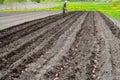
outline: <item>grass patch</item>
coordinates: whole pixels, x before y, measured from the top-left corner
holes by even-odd
[[[68,2],[67,5],[67,10],[70,11],[99,11],[109,15],[110,16],[111,16],[119,20],[120,20],[120,4],[118,1],[117,3],[113,2],[109,3],[110,4],[106,3],[99,3],[95,2],[97,3],[93,2]],[[38,8],[32,9],[18,10],[0,10],[0,12],[26,12],[37,11],[46,10],[61,11],[62,9],[63,2],[56,2],[57,4],[57,6],[53,8],[42,8],[44,9]]]
[[[115,17],[115,18],[120,20],[120,3],[108,3],[110,4],[106,3],[100,3],[86,2],[68,2],[67,5],[67,10],[70,11],[76,11],[74,10],[78,11],[82,10],[80,11],[99,11],[109,15],[113,17]],[[59,4],[55,7],[53,8],[43,9],[46,10],[62,10],[62,3],[58,3]]]

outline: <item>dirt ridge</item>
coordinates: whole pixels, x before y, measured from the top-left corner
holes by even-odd
[[[86,12],[82,11],[78,11],[74,12],[69,12],[64,15],[62,14],[55,15],[33,21],[26,23],[7,29],[0,32],[1,36],[0,41],[4,42],[0,44],[0,80],[109,80],[120,80],[120,54],[119,56],[120,50],[120,42],[119,35],[120,31],[116,25],[108,18],[102,13],[98,12],[94,12],[90,11]]]

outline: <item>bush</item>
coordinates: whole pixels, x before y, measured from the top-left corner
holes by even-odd
[[[4,0],[0,0],[0,4],[3,4],[4,2]]]
[[[40,3],[41,0],[30,0],[33,1]]]

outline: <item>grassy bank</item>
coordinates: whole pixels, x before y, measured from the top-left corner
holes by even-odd
[[[119,2],[117,3],[108,3],[110,4],[106,3],[100,3],[86,2],[68,2],[67,5],[67,10],[70,11],[76,11],[74,10],[78,11],[82,10],[80,11],[98,11],[108,14],[108,15],[113,17],[119,20],[120,20],[120,3]],[[6,10],[0,11],[1,12],[26,12],[33,11],[48,10],[53,10],[57,11],[58,9],[58,11],[62,10],[62,7],[63,3],[62,2],[58,2],[56,7],[52,8],[48,8],[42,9],[38,8],[34,9],[18,10]]]
[[[120,20],[120,4],[118,3],[108,3],[110,4],[106,3],[98,3],[84,2],[68,2],[67,5],[67,10],[70,11],[75,11],[73,10],[80,11],[78,10],[85,11],[100,11],[105,13],[113,17],[115,17],[115,18]],[[58,5],[56,7],[47,9],[45,10],[62,10],[62,3],[58,3]]]

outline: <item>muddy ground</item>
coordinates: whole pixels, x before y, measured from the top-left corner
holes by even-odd
[[[29,22],[19,25],[0,31],[0,80],[120,80],[120,29],[108,18],[103,14],[99,12],[70,12],[64,15],[60,14],[59,14],[40,19]]]

